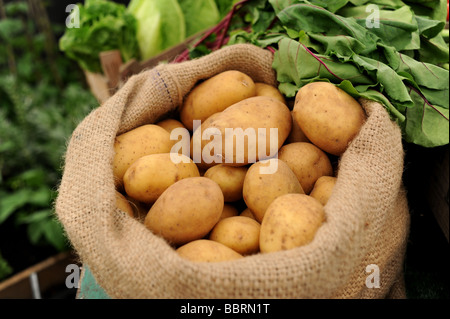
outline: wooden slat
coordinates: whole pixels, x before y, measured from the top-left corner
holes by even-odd
[[[0,283],[0,299],[28,299],[33,298],[30,280],[30,275],[36,273],[39,281],[39,285],[41,293],[42,294],[49,289],[58,285],[64,284],[65,280],[68,275],[65,271],[68,264],[79,264],[75,256],[72,252],[62,252],[26,269],[10,278]]]
[[[118,87],[120,78],[120,68],[123,63],[121,56],[120,50],[112,50],[100,52],[99,57],[104,75],[105,75],[108,81],[108,86],[112,91],[112,93],[116,91]]]
[[[99,73],[93,73],[85,70],[84,72],[85,74],[86,80],[90,88],[91,92],[100,104],[107,100],[111,95],[110,90],[108,86],[108,82],[107,78],[103,75]]]

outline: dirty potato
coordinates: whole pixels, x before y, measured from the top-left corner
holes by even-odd
[[[261,224],[260,237],[260,252],[265,253],[291,249],[302,246],[311,242],[315,236],[316,232],[325,220],[325,212],[322,204],[311,196],[303,194],[286,194],[275,199],[269,207]]]
[[[304,86],[297,92],[293,111],[294,117],[299,126],[311,142],[324,151],[333,155],[339,156],[345,151],[349,144],[358,133],[366,118],[366,114],[359,102],[347,93],[333,84],[328,82],[314,82]]]

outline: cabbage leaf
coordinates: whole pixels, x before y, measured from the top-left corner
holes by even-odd
[[[128,6],[128,12],[132,14],[137,20],[137,32],[136,34],[140,52],[141,59],[146,60],[158,54],[167,49],[184,41],[186,37],[186,32],[185,17],[177,0],[131,0]]]
[[[216,4],[214,0],[178,0],[179,4],[181,8],[185,18],[186,30],[186,37],[193,35],[215,25],[219,22],[220,18],[220,13]]]

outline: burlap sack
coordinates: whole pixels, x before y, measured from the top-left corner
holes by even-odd
[[[116,135],[143,124],[156,122],[160,117],[177,109],[186,93],[199,81],[226,70],[234,69],[247,73],[256,81],[275,84],[277,79],[271,67],[272,53],[250,45],[242,44],[223,48],[205,57],[178,64],[161,65],[132,77],[117,93],[86,117],[74,131],[67,148],[63,175],[56,204],[56,213],[63,225],[70,241],[83,263],[87,264],[99,284],[112,298],[372,298],[405,297],[403,282],[403,263],[409,227],[409,212],[402,184],[403,152],[400,130],[380,104],[361,100],[369,118],[357,138],[353,141],[339,162],[339,174],[334,192],[325,208],[327,219],[309,245],[287,251],[250,256],[236,261],[219,263],[193,263],[179,257],[163,239],[154,235],[138,221],[129,217],[116,208],[112,167],[114,139]]]

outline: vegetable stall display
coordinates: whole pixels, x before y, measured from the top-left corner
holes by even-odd
[[[67,30],[60,42],[60,47],[70,57],[75,59],[86,70],[100,72],[99,53],[114,48],[119,49],[125,62],[133,58],[144,61],[183,41],[188,36],[206,30],[197,40],[190,42],[187,50],[172,58],[171,62],[179,62],[204,55],[225,45],[240,43],[250,43],[274,52],[273,68],[276,72],[280,91],[288,98],[292,98],[301,87],[313,81],[329,81],[356,98],[362,97],[382,103],[402,129],[405,141],[426,147],[434,147],[448,144],[449,97],[448,90],[448,31],[445,26],[448,15],[448,2],[441,0],[420,1],[382,0],[308,0],[275,0],[209,1],[196,1],[194,7],[191,1],[131,1],[128,8],[104,0],[89,0],[82,9],[81,28]]]
[[[428,1],[425,6],[412,1],[389,0],[279,1],[244,0],[235,3],[221,21],[201,34],[185,51],[168,61],[130,76],[113,95],[82,121],[72,135],[65,159],[65,170],[56,204],[57,214],[80,258],[111,298],[404,298],[403,264],[410,222],[406,194],[403,183],[404,141],[428,148],[448,144],[448,52],[444,38],[443,1]],[[365,279],[368,264],[379,267],[382,280],[380,289],[372,290]],[[226,136],[229,129],[246,134],[239,154],[237,135]],[[129,7],[139,21],[139,1],[132,1]],[[369,3],[380,16],[374,19],[367,10]],[[181,30],[190,23],[177,21]]]
[[[145,60],[155,56],[165,50],[182,42],[187,38],[216,24],[230,10],[233,0],[194,0],[132,0],[127,6],[107,0],[87,0],[82,4],[77,4],[79,10],[80,28],[67,28],[59,43],[60,49],[70,58],[76,61],[84,70],[92,72],[101,72],[99,56],[101,52],[117,49],[121,54],[122,60],[126,62],[132,59]]]
[[[287,104],[274,97],[256,96],[256,87],[245,81],[236,84],[254,88],[251,95],[211,115],[193,132],[179,125],[180,113],[191,95],[210,79],[232,70],[245,74],[254,82],[276,87],[277,80],[272,65],[274,59],[271,52],[250,44],[234,44],[187,62],[162,64],[131,77],[118,91],[84,119],[73,133],[66,152],[63,175],[55,208],[68,238],[82,261],[84,271],[92,274],[98,286],[111,298],[403,298],[403,265],[409,226],[408,206],[402,182],[404,156],[400,128],[390,119],[383,105],[369,100],[360,100],[359,108],[366,115],[363,123],[341,156],[329,154],[310,142],[295,141],[292,136],[295,119]],[[380,268],[381,289],[372,289],[365,284],[365,269],[371,263]],[[317,98],[334,110],[340,108],[333,99],[313,92],[299,100],[298,107]],[[229,129],[251,135],[243,140],[243,152],[229,152],[229,148],[238,150],[238,138],[226,134]],[[321,176],[337,177],[334,186],[322,191],[315,184]],[[360,115],[341,109],[343,121],[335,121],[336,129],[352,128],[349,114]],[[193,103],[220,98],[217,90],[204,90]],[[92,289],[82,280],[81,298],[90,298]],[[212,169],[221,164],[230,168],[221,175],[214,175]],[[160,124],[168,120],[179,126],[167,132]],[[153,139],[135,132],[151,129]],[[132,209],[124,208],[120,193],[129,203]],[[319,123],[327,123],[325,113]],[[238,92],[230,87],[229,94]]]
[[[274,52],[273,68],[277,73],[280,91],[287,97],[293,97],[302,86],[314,81],[327,81],[333,83],[354,97],[362,97],[381,102],[402,128],[405,141],[427,147],[446,145],[449,141],[449,120],[448,29],[444,29],[448,12],[447,1],[370,1],[366,0],[296,1],[271,0],[267,1],[244,1],[240,2],[230,14],[226,22],[212,30],[211,34],[222,38],[228,35],[227,44],[250,43]],[[208,52],[217,48],[216,43],[208,44],[198,43],[201,51]],[[197,55],[199,50],[192,49]]]

